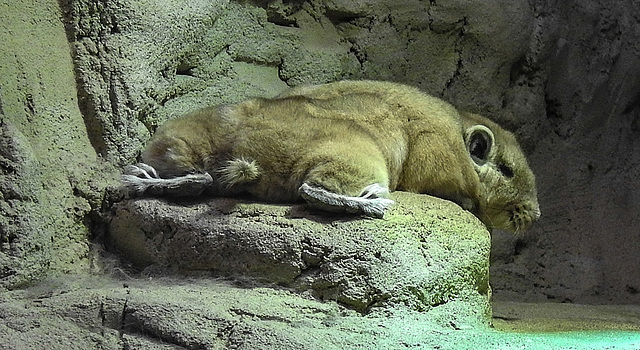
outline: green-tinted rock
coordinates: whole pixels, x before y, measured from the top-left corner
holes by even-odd
[[[58,3],[54,1],[28,1],[24,2],[2,1],[0,7],[2,18],[0,25],[0,124],[0,288],[13,288],[30,282],[51,271],[66,272],[86,271],[89,267],[88,217],[91,209],[99,206],[106,180],[115,177],[105,170],[98,174],[97,169],[101,167],[87,135],[82,116],[78,108],[76,84],[72,61]]]
[[[489,233],[476,218],[453,203],[429,196],[395,191],[393,197],[397,202],[382,220],[348,216],[338,216],[323,212],[309,212],[304,205],[274,205],[250,203],[231,199],[216,199],[194,203],[172,203],[157,199],[137,199],[119,203],[109,228],[112,244],[128,259],[143,267],[154,265],[184,271],[212,271],[218,275],[258,279],[262,282],[279,284],[310,293],[323,300],[335,300],[363,313],[377,307],[400,305],[422,311],[453,301],[469,302],[468,310],[486,322],[490,316],[488,275],[490,242]]]

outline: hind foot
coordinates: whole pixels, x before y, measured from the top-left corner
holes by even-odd
[[[147,194],[162,196],[197,196],[213,183],[211,175],[207,173],[197,174],[192,174],[171,178],[160,178],[156,170],[150,165],[142,163],[135,164],[124,167],[121,179],[125,188],[130,195],[135,196],[139,196]]]
[[[145,163],[138,163],[135,165],[128,165],[123,168],[123,173],[126,175],[130,175],[142,178],[148,178],[146,179],[156,178],[160,178],[156,170],[151,166]]]
[[[384,197],[388,196],[389,192],[388,188],[377,184],[366,186],[358,197],[354,197],[342,195],[328,191],[320,187],[310,185],[304,182],[299,189],[299,193],[307,202],[311,206],[320,209],[333,212],[344,212],[356,214],[362,214],[378,218],[382,218],[385,212],[395,201]]]

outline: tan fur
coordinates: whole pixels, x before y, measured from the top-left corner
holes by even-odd
[[[380,217],[390,201],[383,199],[389,191],[400,190],[431,194],[454,201],[473,213],[489,226],[518,232],[527,228],[539,217],[534,177],[513,135],[487,119],[477,115],[459,112],[448,103],[407,86],[388,82],[362,81],[344,81],[322,85],[294,88],[273,99],[251,99],[237,104],[207,108],[169,121],[156,132],[143,154],[143,161],[157,171],[161,179],[197,173],[212,175],[213,181],[208,187],[213,194],[222,196],[245,192],[265,201],[293,201],[303,197],[312,205],[323,209],[363,213]],[[481,165],[473,161],[468,150],[470,139],[493,143]],[[513,177],[504,176],[504,169],[512,169]],[[247,171],[238,175],[233,167]]]

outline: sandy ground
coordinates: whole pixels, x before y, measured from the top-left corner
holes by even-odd
[[[502,339],[505,343],[498,349],[631,349],[640,349],[640,305],[586,305],[551,303],[528,303],[505,301],[493,301],[493,327],[498,331],[497,339]],[[478,345],[481,350],[483,345]]]
[[[528,303],[505,301],[493,301],[493,324],[495,329],[508,332],[557,332],[580,331],[608,331],[612,330],[627,331],[640,331],[640,306],[636,305],[586,305],[551,303]]]

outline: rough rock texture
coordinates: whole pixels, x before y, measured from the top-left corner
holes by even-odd
[[[59,19],[61,15],[57,2],[25,2],[1,1],[0,40],[2,44],[0,51],[0,289],[18,287],[44,276],[48,271],[69,272],[86,271],[89,267],[89,218],[96,216],[95,209],[99,207],[108,172],[95,176],[100,168],[95,152],[88,141],[86,129],[77,103],[73,65],[63,25]]]
[[[348,54],[349,49],[334,32],[326,33],[312,18],[306,19],[314,28],[305,31],[269,23],[266,11],[262,8],[225,1],[174,1],[168,5],[163,2],[111,1],[98,2],[87,0],[71,1],[68,8],[80,88],[81,101],[94,147],[109,160],[119,164],[131,162],[155,128],[169,118],[203,106],[239,100],[251,95],[273,96],[292,84],[335,80],[345,75],[346,66],[356,66]],[[313,33],[313,41],[307,37]]]
[[[103,349],[107,350],[232,349],[262,350],[283,349],[331,350],[335,349],[390,350],[407,348],[453,350],[496,349],[527,349],[536,350],[559,349],[637,349],[640,344],[640,335],[636,332],[618,332],[614,331],[542,333],[527,334],[498,332],[482,327],[469,328],[463,324],[451,324],[450,313],[463,313],[465,304],[448,303],[437,307],[427,314],[401,311],[376,313],[363,317],[332,302],[320,302],[302,297],[298,294],[271,288],[243,288],[218,281],[173,280],[169,281],[132,280],[123,285],[102,276],[81,280],[67,278],[62,282],[53,280],[18,293],[0,295],[0,335],[3,349],[12,350],[34,349],[70,350]],[[577,317],[586,316],[590,325],[604,321],[635,322],[637,330],[638,309],[595,313],[589,307],[582,313],[565,309],[557,313],[556,308],[541,309],[556,315]],[[520,306],[509,303],[500,309],[504,316],[527,322],[527,314],[519,313],[535,307],[533,322],[544,316],[536,305]],[[564,319],[565,328],[572,325]]]
[[[640,192],[640,22],[640,3],[633,1],[596,1],[566,1],[551,5],[541,1],[536,6],[536,34],[533,39],[538,48],[527,55],[526,64],[520,72],[521,91],[536,91],[543,104],[529,114],[530,119],[523,130],[538,129],[527,139],[532,142],[530,162],[538,178],[542,218],[534,230],[517,239],[504,235],[494,236],[495,249],[493,253],[492,280],[498,297],[588,303],[640,304]]]
[[[143,267],[153,265],[184,271],[210,271],[219,276],[251,277],[259,281],[290,287],[323,300],[335,300],[348,307],[361,312],[368,312],[373,308],[402,305],[422,312],[452,301],[468,301],[468,311],[477,314],[478,320],[488,322],[490,317],[490,289],[488,283],[490,236],[478,219],[451,202],[428,196],[398,192],[393,195],[396,204],[382,220],[308,212],[305,205],[283,206],[245,203],[237,200],[221,199],[187,205],[169,203],[156,199],[124,201],[116,206],[116,212],[109,229],[113,245],[128,259]]]
[[[129,281],[123,288],[100,278],[80,282],[99,285],[88,293],[66,285],[56,290],[54,294],[42,294],[42,290],[26,290],[27,298],[19,304],[0,302],[0,317],[5,318],[7,323],[0,324],[0,335],[4,349],[46,348],[59,349],[344,349],[396,349],[419,345],[436,346],[445,334],[452,332],[449,314],[453,312],[464,312],[464,305],[448,304],[437,308],[431,314],[387,313],[373,315],[365,318],[334,303],[324,303],[304,298],[293,293],[271,288],[238,288],[223,282],[201,280],[197,282],[184,281],[158,282]],[[43,329],[47,330],[49,336],[41,338]],[[468,325],[457,325],[469,330]]]

